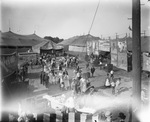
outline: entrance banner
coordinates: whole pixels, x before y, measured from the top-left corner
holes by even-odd
[[[0,55],[0,63],[1,67],[2,77],[5,77],[11,74],[15,71],[17,70],[17,55],[15,51],[14,53],[10,54],[4,54]]]

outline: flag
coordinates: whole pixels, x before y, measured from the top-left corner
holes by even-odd
[[[130,26],[128,27],[131,32],[132,30],[132,28]]]

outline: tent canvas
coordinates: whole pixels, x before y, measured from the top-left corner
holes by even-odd
[[[0,59],[1,73],[1,74],[3,78],[6,77],[11,74],[17,70],[17,56],[15,51],[14,53],[10,54],[1,54]]]
[[[24,46],[32,47],[46,41],[47,43],[47,40],[40,37],[35,34],[25,35],[21,35],[14,33],[10,31],[2,33],[1,34],[1,39],[0,46],[10,46],[14,47],[19,46],[26,47]]]
[[[78,36],[78,38],[75,38],[73,42],[69,45],[69,51],[85,52],[87,52],[87,42],[98,40],[101,39],[99,37],[95,37],[89,34],[87,35]],[[95,42],[95,45],[93,49],[95,53],[98,52],[98,48]]]

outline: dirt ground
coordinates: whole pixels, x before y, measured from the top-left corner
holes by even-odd
[[[112,93],[112,88],[104,89],[104,84],[107,73],[105,70],[100,70],[100,68],[95,66],[96,70],[94,74],[94,77],[90,77],[89,79],[91,83],[91,85],[98,89],[99,93],[112,99],[117,99],[115,98],[124,99],[122,100],[127,99],[129,103],[131,98],[132,92],[132,72],[129,72],[119,69],[114,72],[114,77],[116,78],[121,77],[121,84],[118,89],[119,89],[119,91],[117,95],[115,97]],[[27,79],[29,79],[29,87],[27,91],[20,95],[18,90],[18,93],[14,97],[15,100],[12,102],[11,103],[13,107],[13,103],[16,109],[17,107],[17,101],[40,95],[41,94],[45,94],[45,93],[53,96],[61,94],[69,94],[71,93],[70,89],[69,91],[60,90],[59,85],[50,85],[49,88],[44,88],[46,87],[41,84],[40,83],[40,73],[42,69],[40,66],[35,66],[31,69],[29,66],[29,72],[27,76]],[[143,73],[142,78],[142,89],[146,89],[147,92],[148,90],[148,89],[150,78],[147,78]],[[79,64],[79,66],[82,70],[83,73],[86,72],[85,67],[86,62],[82,59],[84,59],[82,55],[79,59],[81,60]],[[69,74],[69,77],[71,80],[74,75],[73,71],[75,67],[70,67],[72,68],[68,68],[67,70]],[[124,104],[120,109],[125,112],[124,108],[126,108]],[[118,115],[118,111],[113,113],[117,113]],[[124,113],[128,114],[127,111]],[[91,68],[91,65],[90,66]]]

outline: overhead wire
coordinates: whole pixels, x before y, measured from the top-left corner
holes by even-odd
[[[93,17],[91,25],[87,35],[84,43],[88,44],[87,43],[87,40],[90,34],[90,32],[94,23],[95,18],[99,7],[100,1],[101,0],[99,0],[98,4],[96,8],[96,10],[94,14],[94,17]],[[87,52],[87,45],[86,47],[86,54]],[[84,48],[82,51],[83,53]]]
[[[95,13],[91,24],[90,28],[88,32],[89,35],[92,28],[96,15],[99,7],[100,1],[101,0],[99,0]]]

